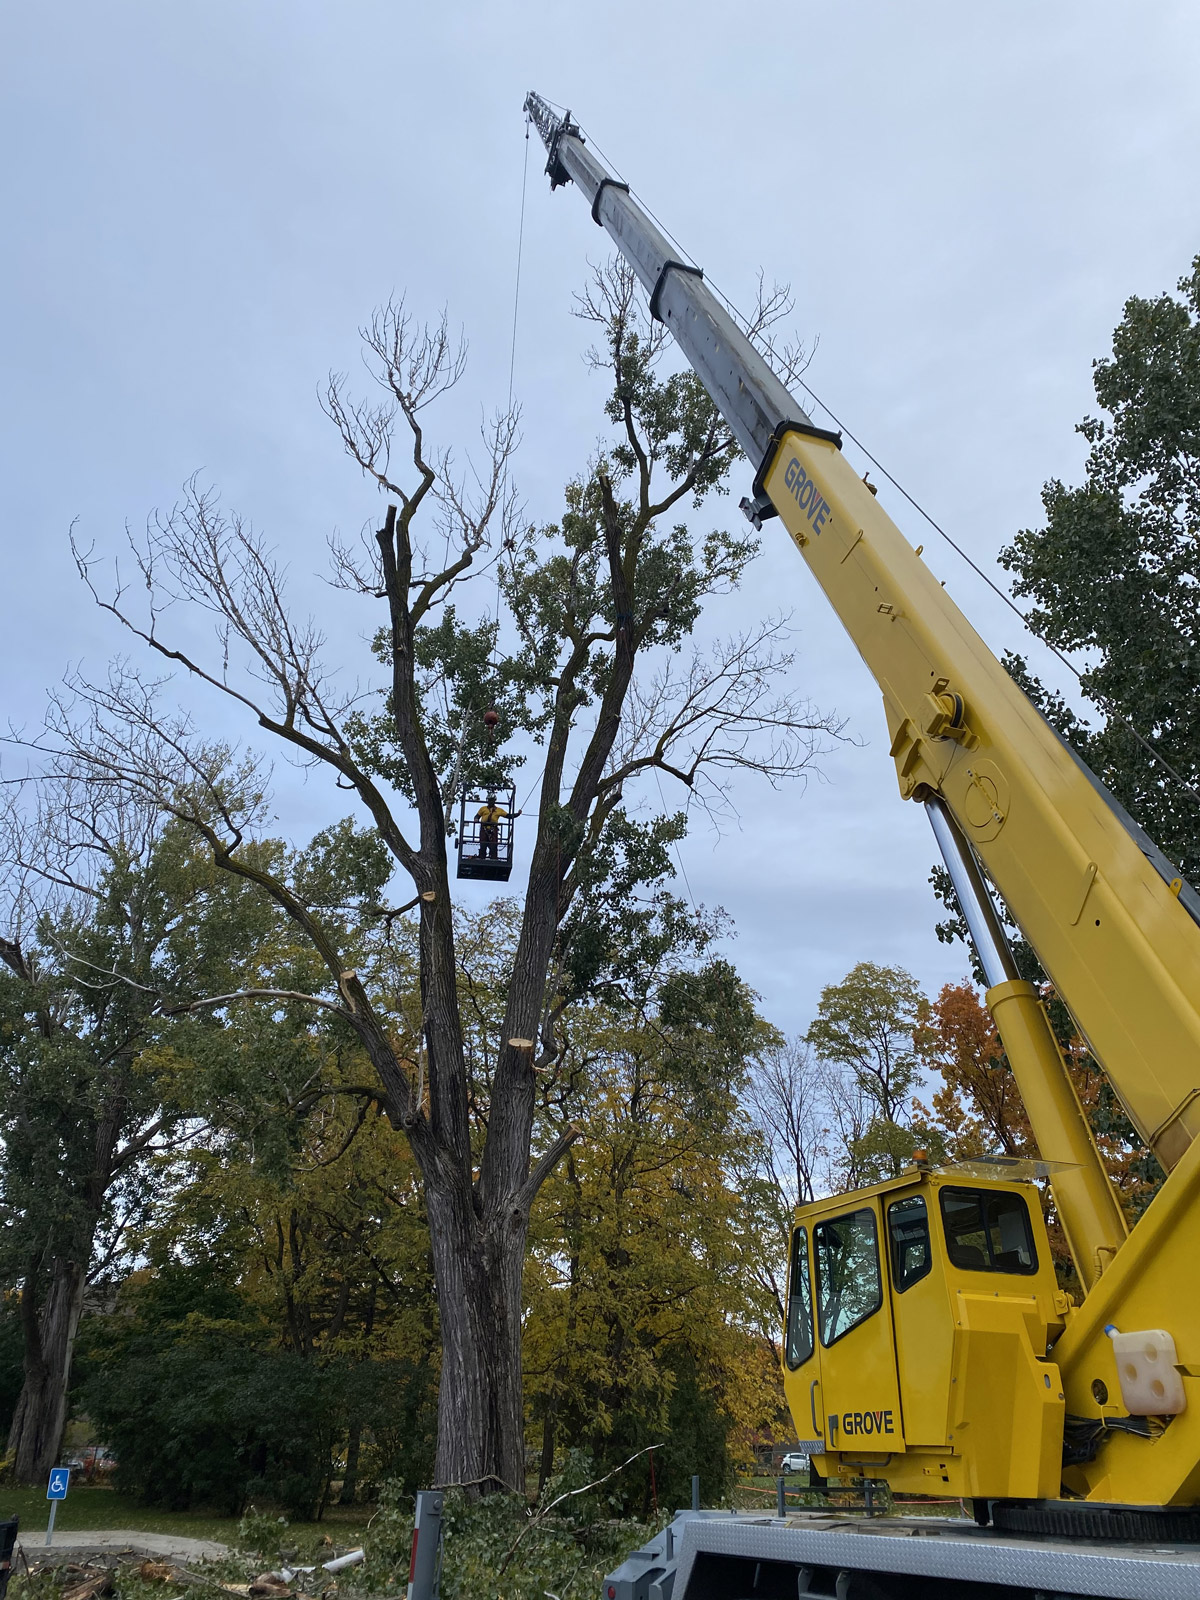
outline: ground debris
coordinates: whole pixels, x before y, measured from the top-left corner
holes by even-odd
[[[75,1580],[62,1590],[60,1600],[100,1600],[113,1592],[113,1574],[110,1568],[77,1568],[71,1575]]]

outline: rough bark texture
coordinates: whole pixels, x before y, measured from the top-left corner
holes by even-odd
[[[22,1288],[21,1311],[24,1340],[24,1381],[8,1436],[8,1452],[13,1462],[13,1473],[19,1482],[35,1484],[45,1480],[57,1460],[67,1418],[67,1399],[74,1343],[82,1309],[86,1276],[86,1262],[60,1257],[51,1262],[48,1286],[40,1308],[37,1303],[38,1271],[32,1268]]]
[[[24,1381],[8,1436],[7,1452],[17,1481],[36,1484],[45,1479],[56,1461],[67,1419],[69,1387],[74,1345],[82,1310],[93,1246],[105,1198],[117,1176],[149,1139],[136,1137],[119,1150],[118,1140],[127,1106],[123,1088],[128,1052],[116,1066],[110,1097],[89,1132],[93,1163],[90,1172],[73,1174],[81,1189],[81,1219],[68,1246],[45,1263],[40,1256],[31,1260],[21,1291]]]

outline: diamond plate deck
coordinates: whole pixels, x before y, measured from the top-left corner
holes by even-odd
[[[619,1579],[618,1597],[669,1594],[672,1600],[688,1600],[688,1585],[698,1556],[704,1553],[832,1568],[1009,1585],[1016,1590],[1095,1597],[1099,1600],[1200,1600],[1200,1550],[1125,1544],[1099,1545],[997,1533],[960,1519],[883,1517],[875,1519],[801,1513],[782,1520],[753,1513],[709,1512],[680,1512],[670,1528],[644,1548],[644,1576],[639,1584],[633,1556],[606,1583]],[[648,1588],[652,1568],[654,1588]]]

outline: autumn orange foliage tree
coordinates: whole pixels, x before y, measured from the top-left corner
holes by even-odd
[[[986,1154],[1036,1157],[1037,1146],[1014,1077],[990,1015],[973,983],[945,984],[932,1008],[938,1044],[932,1064],[942,1081],[932,1096],[932,1124],[952,1159],[967,1160]],[[1070,1076],[1102,1157],[1132,1221],[1148,1203],[1161,1180],[1157,1168],[1131,1131],[1106,1079],[1050,990],[1045,994]],[[1061,1273],[1068,1278],[1072,1271],[1069,1250],[1050,1203],[1046,1216],[1051,1246]]]
[[[1034,1153],[1035,1146],[1026,1114],[992,1020],[972,983],[965,982],[945,985],[931,1008],[939,1045],[933,1063],[943,1085],[932,1094],[933,1122],[946,1140],[947,1150],[955,1159],[969,1159],[993,1152],[1017,1157]]]

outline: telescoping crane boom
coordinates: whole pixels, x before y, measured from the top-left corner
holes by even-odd
[[[1200,1537],[1200,896],[1026,698],[844,457],[839,434],[816,426],[703,280],[587,144],[578,126],[531,92],[525,106],[546,145],[551,188],[573,181],[648,293],[651,316],[665,324],[719,409],[756,473],[743,509],[757,525],[777,515],[879,684],[901,796],[925,806],[989,983],[986,998],[1037,1139],[1039,1163],[932,1169],[923,1161],[896,1179],[800,1209],[792,1239],[783,1380],[794,1420],[821,1473],[886,1479],[896,1491],[966,1496],[994,1541],[1018,1533],[1183,1541]],[[987,881],[1030,943],[1134,1125],[1168,1175],[1132,1234],[1103,1165],[1036,988],[1019,978]],[[1033,1178],[1047,1177],[1084,1293],[1078,1307],[1056,1285]],[[1200,1555],[1179,1554],[1186,1592],[1200,1596]],[[1059,1576],[1043,1586],[1078,1593],[1142,1593],[1142,1589],[1074,1588]]]

